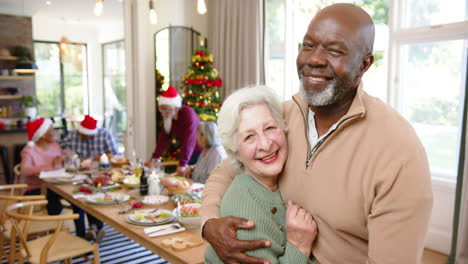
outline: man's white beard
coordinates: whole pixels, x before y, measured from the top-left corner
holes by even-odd
[[[164,124],[164,129],[167,134],[169,134],[171,129],[172,123],[172,117],[166,117],[163,122]]]
[[[336,86],[336,82],[335,80],[331,83],[324,89],[321,91],[316,93],[308,92],[305,90],[303,82],[303,78],[301,78],[300,81],[300,93],[303,98],[309,105],[316,106],[326,106],[331,104],[335,102]]]

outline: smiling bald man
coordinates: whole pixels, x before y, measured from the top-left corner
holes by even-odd
[[[291,200],[301,205],[312,214],[318,226],[318,236],[313,246],[311,258],[318,263],[412,263],[421,263],[421,259],[433,201],[429,168],[425,151],[413,128],[401,115],[378,99],[370,96],[364,91],[361,78],[373,63],[372,49],[375,29],[371,18],[363,9],[351,4],[335,4],[322,9],[312,20],[304,37],[302,47],[297,59],[297,68],[300,80],[300,92],[284,104],[284,116],[289,128],[288,137],[288,157],[279,184],[284,201]],[[206,185],[202,201],[203,235],[225,263],[262,263],[276,261],[256,258],[249,255],[250,250],[268,246],[270,242],[263,240],[241,241],[236,238],[236,229],[254,229],[256,223],[235,217],[219,217],[219,204],[235,174],[227,160],[213,171]]]

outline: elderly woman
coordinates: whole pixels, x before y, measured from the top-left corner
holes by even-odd
[[[201,122],[198,127],[197,132],[197,141],[198,145],[202,146],[203,150],[197,162],[194,166],[190,166],[184,173],[183,176],[187,177],[192,173],[192,178],[194,182],[205,183],[206,180],[211,172],[215,167],[218,164],[227,157],[227,155],[223,147],[218,133],[218,129],[215,123],[211,121]]]
[[[63,159],[62,154],[62,150],[60,146],[56,141],[56,133],[54,128],[50,119],[39,118],[27,124],[28,142],[27,146],[21,151],[21,172],[28,186],[25,195],[39,195],[41,186],[39,175],[41,171],[48,171],[62,168]],[[62,206],[60,202],[61,197],[51,190],[47,190],[47,201],[48,199],[47,210],[49,215],[56,215],[60,214],[62,210]],[[75,220],[75,227],[78,236],[85,237],[84,226],[84,211],[74,205],[72,206],[74,213],[80,214],[80,218]]]
[[[317,226],[311,214],[289,200],[287,209],[284,204],[278,186],[278,179],[287,158],[286,126],[282,117],[282,106],[272,90],[266,87],[259,86],[240,89],[227,98],[220,111],[218,121],[221,138],[224,146],[229,156],[238,170],[237,175],[222,199],[220,207],[220,215],[241,217],[255,222],[255,229],[237,229],[237,237],[243,240],[268,239],[272,246],[245,252],[251,255],[266,259],[271,263],[313,263],[310,259],[312,245],[317,233]],[[206,263],[222,263],[211,246],[208,246],[205,255]]]
[[[28,185],[26,194],[40,194],[40,189],[41,185],[39,175],[41,171],[48,171],[58,169],[62,167],[63,160],[62,157],[62,151],[59,144],[55,141],[56,134],[50,119],[39,118],[31,122],[27,123],[28,143],[21,153],[21,171],[22,175],[25,179],[25,183]]]

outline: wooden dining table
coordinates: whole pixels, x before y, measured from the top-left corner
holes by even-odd
[[[200,228],[191,229],[187,228],[182,232],[151,238],[144,234],[144,230],[145,226],[141,226],[128,223],[125,219],[126,214],[119,214],[119,210],[129,206],[129,201],[121,204],[105,205],[92,205],[87,203],[81,199],[75,199],[73,195],[78,186],[71,184],[59,184],[55,183],[50,179],[43,179],[43,186],[55,192],[71,203],[81,208],[85,211],[118,231],[137,243],[163,258],[171,263],[204,263],[204,252],[207,244],[204,242],[200,245],[190,248],[182,250],[175,250],[170,247],[163,246],[161,242],[165,239],[177,237],[189,240],[196,240],[200,238]],[[131,198],[130,202],[135,202],[141,199],[138,189],[130,189],[122,185],[120,190],[116,190],[116,192],[123,192],[129,194]],[[172,209],[177,206],[171,201],[161,205],[144,205],[141,209],[149,209],[153,208]]]

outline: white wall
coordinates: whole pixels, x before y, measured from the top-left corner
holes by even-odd
[[[426,247],[442,253],[449,254],[451,245],[454,209],[455,193],[455,187],[454,183],[437,180],[433,180],[433,188],[434,202],[431,219],[430,218],[429,230],[425,245]]]

